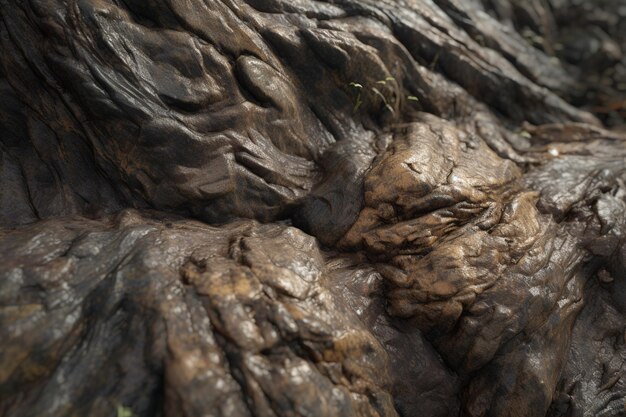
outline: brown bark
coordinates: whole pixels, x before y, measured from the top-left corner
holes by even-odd
[[[0,0],[0,416],[9,416],[383,416],[626,416],[626,133],[626,2],[615,0],[582,3],[574,0],[436,0],[432,1],[352,0]]]

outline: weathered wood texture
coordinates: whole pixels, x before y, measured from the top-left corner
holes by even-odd
[[[0,416],[150,416],[221,417],[338,416],[605,417],[626,415],[626,130],[626,0],[499,0],[0,0]]]

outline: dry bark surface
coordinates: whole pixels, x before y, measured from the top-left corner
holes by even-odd
[[[331,416],[626,417],[626,0],[527,0],[0,0],[0,416],[177,417],[320,417]]]

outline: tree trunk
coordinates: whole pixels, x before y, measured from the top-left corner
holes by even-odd
[[[433,416],[626,416],[626,375],[626,1],[622,0],[481,0],[0,0],[0,416],[117,416],[122,417]]]

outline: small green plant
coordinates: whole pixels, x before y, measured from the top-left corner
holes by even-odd
[[[389,76],[382,80],[379,80],[375,83],[379,84],[384,85],[388,82],[391,81],[396,82],[396,79],[393,77]]]
[[[117,413],[117,417],[133,417],[133,413],[131,409],[121,404],[118,404],[116,409]]]
[[[376,87],[372,87],[371,89],[373,93],[379,97],[380,97],[383,103],[385,108],[389,110],[392,114],[395,114],[395,112],[392,106],[388,103],[386,98]]]
[[[398,91],[399,91],[398,83],[394,77],[388,76],[386,78],[376,81],[374,86],[364,87],[364,84],[350,81],[349,86],[354,92],[355,96],[353,110],[354,113],[363,105],[368,93],[379,98],[385,108],[392,114],[396,114],[400,104]],[[379,86],[387,86],[390,83],[394,83],[393,90],[390,96],[386,95]],[[417,96],[410,95],[405,98],[410,101],[418,102],[419,100]]]
[[[360,83],[350,82],[349,86],[358,91],[357,95],[353,109],[353,112],[356,112],[360,107],[363,103],[361,96],[362,96],[362,91],[363,87]]]

